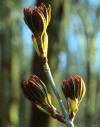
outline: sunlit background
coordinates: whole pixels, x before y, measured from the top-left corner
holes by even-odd
[[[52,96],[52,100],[55,106],[59,109],[58,103],[47,80],[45,76],[38,58],[34,51],[31,38],[32,33],[27,26],[24,21],[23,8],[40,4],[41,1],[47,4],[50,3],[52,7],[52,16],[51,21],[47,30],[49,38],[49,48],[48,59],[54,79],[57,85],[58,90],[66,107],[66,103],[63,95],[61,89],[62,80],[67,78],[76,74],[82,76],[86,84],[87,91],[85,96],[81,104],[80,103],[79,111],[76,116],[75,121],[75,127],[99,127],[100,125],[100,71],[100,0],[1,0],[0,3],[0,127],[56,127],[66,126],[43,113],[37,110],[24,96],[21,89],[20,85],[22,80],[27,78],[33,74],[37,74],[46,84]]]

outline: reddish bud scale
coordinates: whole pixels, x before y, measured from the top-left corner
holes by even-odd
[[[43,49],[44,48],[40,47],[40,54],[43,55],[44,54]]]
[[[49,111],[51,115],[52,117],[54,113],[54,112],[52,107],[49,107]]]
[[[21,86],[25,95],[28,99],[32,101],[33,100],[33,96],[31,94],[28,89],[28,81],[27,83],[24,79],[21,83]],[[25,84],[27,85],[22,85]],[[27,96],[26,94],[27,92]]]
[[[79,96],[81,92],[81,86],[82,88],[81,84],[82,86],[81,81],[81,77],[77,76],[75,76],[74,79],[75,83],[77,87],[78,91],[76,91]]]
[[[42,2],[41,5],[39,9],[42,11],[46,19],[47,17],[47,12],[46,14],[47,10],[46,12],[47,8],[46,7]]]
[[[39,57],[42,64],[42,65],[46,65],[44,64],[48,62],[48,61],[47,57]]]
[[[74,115],[72,111],[70,115],[69,113],[69,117],[71,120],[74,116]]]
[[[64,80],[63,82],[62,89],[65,96],[67,99],[69,97],[73,99],[74,97],[75,99],[75,96],[74,85],[73,80],[71,76],[68,80]]]
[[[63,123],[66,123],[63,115],[59,114],[61,113],[56,110],[52,108],[54,107],[50,107],[49,110],[50,113],[53,118],[58,120],[59,121]]]
[[[58,112],[57,111],[56,118],[56,119],[62,122],[62,123],[66,123],[64,117],[65,116],[63,116]]]
[[[34,35],[38,37],[39,36],[41,36],[43,29],[44,26],[43,21],[39,13],[39,11],[37,7],[33,9],[32,14],[32,20],[34,31],[33,30]]]
[[[32,40],[36,39],[35,38],[35,37],[32,33]]]
[[[32,31],[33,33],[34,29],[32,25],[32,12],[31,11],[32,7],[28,7],[30,8],[24,8],[24,18],[25,22]]]

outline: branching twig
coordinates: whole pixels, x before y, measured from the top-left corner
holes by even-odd
[[[43,67],[44,68],[44,72],[45,72],[50,82],[50,84],[52,87],[56,96],[59,103],[62,111],[64,115],[66,123],[67,126],[70,127],[74,127],[74,126],[73,122],[69,119],[68,112],[66,110],[61,98],[60,97],[57,89],[52,76],[48,63],[45,63]]]

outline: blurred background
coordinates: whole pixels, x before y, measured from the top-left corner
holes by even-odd
[[[87,90],[86,94],[80,106],[74,122],[76,127],[99,127],[100,125],[100,71],[100,0],[0,0],[0,127],[60,127],[64,127],[66,126],[43,113],[34,107],[31,102],[26,99],[23,95],[20,85],[22,79],[27,79],[30,75],[34,74],[39,75],[40,79],[44,81],[52,95],[52,100],[54,105],[60,110],[56,98],[53,93],[49,83],[46,78],[41,65],[37,56],[34,51],[31,38],[32,33],[31,32],[24,22],[23,17],[23,8],[30,6],[39,5],[41,1],[48,5],[49,2],[52,7],[52,18],[48,28],[49,42],[49,51],[48,55],[50,68],[60,94],[66,106],[66,102],[61,90],[62,80],[67,78],[72,75],[78,74],[78,75],[82,76],[86,84]]]

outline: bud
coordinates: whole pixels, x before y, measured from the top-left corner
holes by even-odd
[[[24,93],[28,99],[29,99],[35,104],[39,104],[40,105],[44,103],[50,103],[49,99],[48,98],[48,94],[47,89],[45,85],[36,75],[34,75],[30,76],[27,80],[22,81],[22,85],[21,83],[22,87],[22,88],[24,92]]]
[[[30,76],[27,80],[23,80],[21,84],[21,86],[26,97],[33,102],[33,103],[37,108],[51,116],[56,119],[62,122],[63,123],[65,123],[65,120],[63,114],[62,116],[58,110],[57,112],[57,109],[52,105],[51,101],[51,97],[47,90],[47,88],[43,82],[35,75]]]
[[[52,114],[51,111],[52,110],[54,111],[55,109],[51,102],[51,97],[47,90],[47,88],[45,84],[35,75],[30,76],[27,80],[23,80],[21,86],[26,97],[31,101],[32,101],[35,106],[44,112],[50,115]]]
[[[47,9],[44,3],[41,3],[41,5],[37,7],[37,6],[33,8],[32,7],[26,8],[24,8],[24,18],[25,22],[34,34],[37,38],[38,37],[42,35],[46,32],[46,30],[51,18],[51,6],[49,5]]]
[[[48,36],[46,32],[48,24],[49,24],[51,17],[51,6],[49,5],[47,9],[44,3],[41,3],[41,5],[37,7],[31,8],[33,7],[25,8],[24,9],[24,19],[29,28],[30,28],[34,35],[32,35],[32,39],[34,47],[35,48],[37,53],[40,57],[45,58],[47,57],[48,43]]]
[[[63,92],[67,102],[67,108],[69,115],[70,119],[74,119],[75,116],[78,111],[78,107],[81,101],[84,96],[86,90],[84,81],[83,80],[80,76],[76,75],[73,77],[71,77],[67,80],[63,80],[62,89]]]

